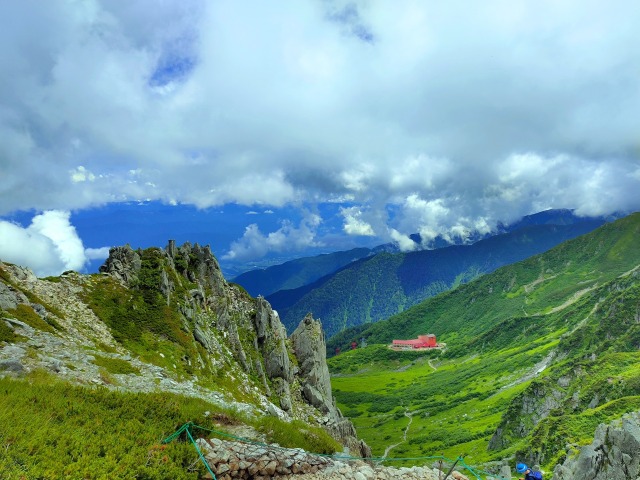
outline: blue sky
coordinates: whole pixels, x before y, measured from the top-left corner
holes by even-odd
[[[640,11],[635,2],[489,0],[485,2],[302,0],[298,2],[226,1],[10,1],[0,2],[0,40],[5,47],[0,55],[0,258],[29,266],[41,275],[94,268],[112,244],[164,245],[168,238],[210,244],[220,261],[230,269],[318,252],[394,241],[402,248],[414,248],[407,236],[465,235],[548,208],[574,208],[578,214],[596,215],[640,209],[640,34]]]

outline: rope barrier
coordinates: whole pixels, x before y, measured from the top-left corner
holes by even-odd
[[[378,462],[412,461],[439,460],[455,464],[459,462],[461,466],[467,470],[478,480],[482,480],[481,475],[489,476],[497,480],[510,480],[510,479],[478,469],[473,468],[464,462],[463,457],[459,456],[455,461],[447,458],[442,455],[432,456],[406,457],[391,458],[385,457],[356,457],[348,455],[315,453],[307,452],[312,455],[331,458],[338,460],[354,460]],[[289,451],[294,449],[272,445],[240,437],[220,431],[204,427],[188,422],[183,425],[174,433],[162,441],[163,444],[169,443],[177,438],[185,431],[188,437],[195,447],[200,458],[211,475],[216,480],[215,474],[212,471],[192,435],[190,429],[196,429],[212,433],[219,436],[230,438],[243,443],[265,447],[272,450]]]
[[[192,435],[191,436],[190,427],[194,427],[194,424],[191,422],[187,422],[174,433],[162,441],[163,445],[164,444],[168,443],[179,437],[182,433],[186,431],[188,437],[196,449],[197,452],[200,459],[203,463],[208,471],[212,476],[213,480],[217,480],[217,478],[211,469],[209,465],[198,446]]]

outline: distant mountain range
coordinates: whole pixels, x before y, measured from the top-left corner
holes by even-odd
[[[569,210],[550,210],[525,217],[511,225],[499,225],[496,231],[488,235],[471,235],[472,245],[448,245],[443,238],[437,238],[430,243],[440,247],[403,253],[390,243],[371,249],[363,248],[294,260],[275,267],[247,272],[233,279],[253,295],[264,295],[281,317],[288,329],[293,329],[301,317],[310,312],[321,319],[328,337],[353,325],[375,322],[402,311],[429,297],[445,291],[504,265],[515,262],[544,251],[562,242],[591,231],[605,223],[608,219],[578,217]],[[422,240],[415,234],[414,239],[418,244]],[[462,243],[464,239],[458,238],[457,243]]]
[[[328,336],[354,325],[376,322],[403,311],[425,299],[456,287],[505,265],[516,262],[545,251],[565,241],[591,231],[601,225],[601,220],[568,225],[532,225],[512,232],[494,236],[470,245],[458,246],[396,254],[384,253],[365,258],[351,264],[317,282],[312,289],[299,298],[295,289],[289,297],[283,291],[266,298],[280,314],[283,322],[288,329],[295,328],[296,319],[310,312],[320,319]]]

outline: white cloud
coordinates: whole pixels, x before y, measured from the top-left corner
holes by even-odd
[[[256,224],[252,224],[246,227],[243,237],[231,243],[230,250],[221,258],[232,261],[247,261],[263,257],[269,253],[278,252],[290,252],[301,251],[310,247],[315,247],[323,245],[316,238],[316,231],[322,220],[317,214],[307,213],[297,229],[290,221],[283,221],[280,229],[264,235]]]
[[[406,235],[402,234],[394,229],[389,229],[389,233],[392,240],[396,242],[401,251],[406,252],[415,250],[417,247],[416,243],[410,238]]]
[[[75,228],[70,222],[70,213],[63,211],[47,211],[33,217],[31,224],[25,228],[17,224],[0,220],[0,259],[30,268],[40,277],[58,275],[67,270],[81,271],[89,260],[107,259],[109,252],[109,247],[95,248],[84,248]]]
[[[361,218],[362,214],[361,210],[357,207],[350,207],[348,208],[340,208],[340,212],[344,219],[343,231],[349,235],[374,236],[375,234],[373,227]]]
[[[110,247],[103,247],[99,248],[85,248],[85,256],[87,260],[106,260],[109,255]]]
[[[636,66],[640,63],[640,10],[634,2],[529,2],[524,0],[475,2],[322,2],[301,0],[293,6],[279,3],[187,0],[161,2],[152,9],[133,2],[95,1],[77,5],[73,3],[47,4],[35,10],[28,2],[0,2],[0,42],[13,47],[0,51],[0,70],[11,73],[0,80],[0,214],[20,210],[76,209],[107,202],[149,199],[207,207],[229,203],[267,207],[345,201],[364,212],[345,221],[345,233],[362,235],[419,232],[425,235],[459,234],[547,208],[575,208],[585,214],[640,209],[638,114],[640,103]],[[388,207],[398,208],[394,216],[387,216]]]
[[[0,258],[6,261],[29,267],[39,276],[58,275],[65,270],[80,270],[85,265],[86,259],[82,242],[78,236],[75,229],[69,222],[69,212],[55,211],[48,211],[34,217],[31,224],[27,228],[5,221],[0,221]]]
[[[75,183],[89,181],[94,181],[96,176],[92,173],[86,170],[84,166],[79,166],[75,169],[70,171],[71,179],[72,182]]]

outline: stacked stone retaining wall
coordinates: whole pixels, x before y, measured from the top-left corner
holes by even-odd
[[[227,441],[216,439],[198,439],[197,443],[209,465],[218,480],[245,479],[265,480],[270,479],[313,480],[345,480],[349,479],[364,480],[389,480],[393,479],[422,480],[438,480],[440,471],[427,467],[396,468],[377,465],[360,460],[338,456],[323,456],[309,453],[299,449],[288,449],[273,445],[251,444],[234,441]],[[468,478],[455,471],[453,479],[464,480]]]

